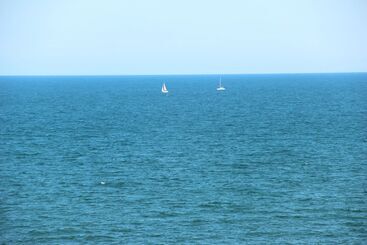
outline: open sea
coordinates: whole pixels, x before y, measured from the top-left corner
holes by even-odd
[[[342,74],[222,75],[222,83],[226,91],[215,91],[220,77],[211,75],[183,76],[140,76],[0,77],[0,244],[192,244],[366,244],[367,238],[367,73]],[[167,95],[161,93],[161,86],[164,81],[169,91]]]

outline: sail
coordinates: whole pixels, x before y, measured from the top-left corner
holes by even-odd
[[[167,93],[168,91],[164,82],[162,86],[162,91],[163,93]]]

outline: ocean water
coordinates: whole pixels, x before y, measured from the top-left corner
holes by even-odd
[[[108,244],[144,243],[251,244],[287,243],[322,244],[364,244],[367,239],[367,73],[355,74],[242,75],[222,75],[222,83],[228,89],[223,92],[216,92],[218,76],[164,76],[58,77],[0,77],[0,244],[54,244],[77,243]],[[160,91],[162,82],[166,82],[170,94],[164,96]]]

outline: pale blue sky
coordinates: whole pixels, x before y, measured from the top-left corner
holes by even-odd
[[[305,72],[346,72],[367,71],[367,0],[361,0],[256,0],[251,1],[241,0],[184,0],[180,1],[168,0],[132,0],[128,1],[108,0],[101,1],[85,0],[64,0],[60,1],[32,0],[0,0],[0,75],[51,75],[162,74],[286,73]]]

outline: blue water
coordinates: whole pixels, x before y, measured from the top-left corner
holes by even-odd
[[[367,74],[239,75],[224,75],[221,80],[227,91],[216,92],[218,77],[214,76],[38,77],[0,77],[0,242],[5,244],[124,243],[197,243],[203,244],[224,243],[350,243],[361,244],[367,240]],[[168,95],[161,94],[160,90],[163,80],[170,91]]]

